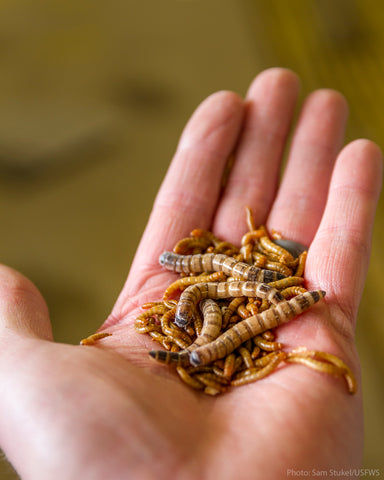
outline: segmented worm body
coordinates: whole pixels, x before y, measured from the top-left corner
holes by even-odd
[[[183,327],[187,325],[193,320],[197,303],[204,298],[210,298],[215,299],[246,296],[247,297],[257,297],[266,299],[272,303],[277,304],[285,299],[278,290],[264,283],[249,281],[235,281],[229,282],[214,283],[214,282],[199,283],[186,288],[181,295],[177,308],[175,322],[179,327]]]
[[[222,316],[220,307],[211,299],[208,298],[201,301],[200,305],[204,319],[203,325],[201,333],[193,343],[188,347],[180,352],[158,351],[151,351],[150,355],[157,360],[163,363],[176,363],[179,365],[189,365],[189,354],[195,349],[215,340],[220,334],[222,323]]]
[[[244,281],[254,281],[268,283],[285,277],[279,272],[262,269],[236,260],[223,254],[208,253],[204,254],[188,255],[181,255],[171,252],[163,252],[159,259],[159,263],[167,269],[180,273],[195,273],[219,271],[223,271],[226,275],[235,277]]]
[[[250,317],[238,323],[218,337],[216,340],[193,351],[190,356],[190,363],[194,366],[204,365],[226,356],[232,352],[244,342],[268,329],[274,328],[298,315],[302,313],[325,296],[325,292],[320,290],[301,294],[288,301],[281,302],[260,314]]]

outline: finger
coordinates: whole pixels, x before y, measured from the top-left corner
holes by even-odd
[[[48,310],[46,304],[38,290],[28,279],[18,272],[4,265],[0,265],[0,341],[2,345],[1,350],[3,351],[7,346],[12,345],[11,339],[18,339],[24,337],[31,337],[52,340],[52,333]]]
[[[247,94],[247,106],[243,130],[236,152],[236,159],[216,215],[213,228],[216,234],[234,243],[238,243],[241,236],[246,229],[244,207],[248,205],[252,207],[256,224],[264,222],[275,194],[282,155],[291,123],[299,88],[299,80],[293,72],[285,69],[275,68],[265,71],[256,77]]]
[[[268,220],[268,226],[278,230],[285,237],[309,245],[315,233],[321,219],[326,201],[330,179],[335,161],[343,143],[348,110],[347,104],[344,98],[340,93],[330,90],[318,90],[311,94],[304,103],[302,110],[293,138],[286,169]]]
[[[130,278],[138,285],[148,269],[158,264],[158,257],[163,250],[171,249],[176,242],[196,227],[204,228],[210,226],[220,191],[222,175],[227,159],[234,149],[241,127],[244,107],[243,100],[235,93],[223,91],[213,94],[200,105],[187,125],[182,135],[176,152],[156,199],[151,215],[132,266]]]
[[[323,217],[308,254],[306,269],[306,277],[310,286],[315,285],[327,291],[327,303],[337,305],[347,319],[354,322],[364,286],[370,255],[372,231],[377,203],[380,193],[382,178],[382,157],[380,149],[373,143],[367,140],[357,140],[344,147],[337,160],[332,178],[327,202]]]

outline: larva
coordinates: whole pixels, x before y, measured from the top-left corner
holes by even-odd
[[[213,282],[200,283],[187,287],[183,292],[180,297],[176,312],[175,323],[180,327],[184,327],[193,321],[196,305],[202,298],[211,298],[215,299],[245,296],[250,297],[255,297],[264,298],[275,305],[285,299],[278,290],[264,283],[248,281],[235,281],[230,282],[215,283]]]
[[[204,319],[203,325],[201,333],[193,343],[183,350],[179,352],[153,351],[149,352],[151,356],[160,362],[165,363],[176,363],[180,365],[189,365],[189,355],[191,351],[216,339],[220,334],[222,323],[222,316],[220,308],[213,300],[206,298],[200,304]]]
[[[194,366],[204,365],[224,357],[232,352],[244,342],[268,329],[274,328],[300,314],[306,310],[325,296],[325,292],[320,290],[318,291],[307,292],[297,296],[290,300],[281,302],[260,314],[248,318],[238,323],[218,337],[216,340],[193,351],[190,356],[190,363]]]
[[[228,276],[232,276],[245,281],[254,281],[266,283],[284,278],[284,275],[279,272],[266,270],[240,262],[231,257],[221,254],[210,253],[206,254],[186,255],[179,255],[172,252],[163,252],[159,259],[159,263],[167,269],[180,273],[194,273],[222,271]]]

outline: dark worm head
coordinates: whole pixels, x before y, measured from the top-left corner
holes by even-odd
[[[159,260],[160,265],[162,265],[163,266],[166,262],[167,264],[167,258],[168,260],[169,254],[171,252],[164,251],[166,252],[164,252],[160,255]]]
[[[189,359],[192,366],[196,367],[200,365],[201,363],[201,361],[197,352],[196,351],[192,351],[194,352],[191,352]]]

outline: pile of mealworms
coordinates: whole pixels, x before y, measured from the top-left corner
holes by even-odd
[[[324,297],[325,293],[320,290],[309,292],[305,287],[304,273],[307,251],[300,244],[284,239],[275,230],[269,234],[264,226],[255,227],[251,210],[247,208],[247,223],[249,231],[243,236],[239,247],[218,238],[208,230],[196,229],[176,244],[171,252],[164,252],[160,257],[160,264],[167,269],[180,274],[180,278],[167,287],[161,301],[142,304],[143,312],[137,318],[134,325],[137,332],[149,335],[164,348],[149,352],[154,359],[165,364],[174,365],[179,376],[188,385],[209,395],[216,395],[224,392],[230,387],[244,385],[261,379],[270,374],[284,363],[298,363],[327,374],[345,378],[350,393],[355,393],[357,386],[353,373],[343,361],[332,354],[300,347],[288,352],[283,349],[283,344],[275,341],[274,328],[300,314]]]

